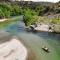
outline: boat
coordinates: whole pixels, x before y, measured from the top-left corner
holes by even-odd
[[[50,52],[48,48],[46,47],[42,47],[43,50],[48,53]]]

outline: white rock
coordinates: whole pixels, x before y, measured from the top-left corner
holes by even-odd
[[[27,50],[23,44],[17,39],[11,39],[11,40],[2,44],[0,44],[0,60],[26,60],[27,56]]]

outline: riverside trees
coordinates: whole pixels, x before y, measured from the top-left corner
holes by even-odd
[[[19,4],[20,2],[17,3],[17,2],[12,3],[12,2],[2,2],[0,3],[0,18],[8,18],[12,16],[17,16],[17,15],[24,15],[24,21],[26,25],[29,25],[33,23],[38,20],[37,16],[40,16],[40,17],[43,16],[44,17],[45,14],[47,14],[48,17],[48,13],[50,13],[50,14],[52,13],[52,14],[55,14],[56,16],[57,12],[60,13],[60,4],[58,3],[54,5],[54,4],[50,6],[50,5],[48,6],[48,5],[42,5],[42,4],[37,5],[35,4],[35,5],[33,5],[33,7],[32,7],[33,2],[30,3],[30,5],[27,4],[27,5],[25,6],[24,2],[22,5]],[[56,19],[53,20],[53,19],[51,19],[51,23],[53,23],[53,24],[56,23],[56,21],[57,21],[57,23],[59,23]],[[49,23],[49,19],[47,19],[47,20],[43,19],[43,22],[48,20],[48,23]],[[60,22],[60,19],[59,19]],[[53,7],[55,7],[53,8]],[[57,8],[57,7],[59,7]],[[22,5],[23,5],[23,6]],[[42,21],[42,20],[41,21]]]

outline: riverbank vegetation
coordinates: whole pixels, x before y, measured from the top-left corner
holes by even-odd
[[[9,25],[11,23],[16,22],[17,24],[17,21],[21,19],[21,16],[14,16],[16,17],[9,18],[6,20],[2,22],[0,22],[0,29],[5,27]]]
[[[0,3],[0,18],[8,18],[12,16],[17,16],[21,14],[20,8],[17,4],[15,5],[14,5],[10,3],[9,3],[4,2]]]
[[[49,24],[49,18],[51,22],[54,23],[59,23],[60,19],[60,11],[59,13],[60,9],[60,3],[59,5],[60,2],[56,3],[50,3],[46,5],[46,2],[45,4],[41,4],[41,1],[39,5],[39,2],[34,3],[36,4],[33,3],[35,2],[24,2],[24,5],[23,2],[1,2],[0,5],[0,19],[3,18],[8,18],[14,16],[24,15],[24,21],[26,25],[28,25],[33,24],[31,23],[35,21],[35,18],[36,20],[37,21],[40,17],[40,21],[42,19],[44,21],[47,21]],[[38,18],[37,20],[36,17],[38,16]],[[32,3],[34,4],[34,5],[33,6]],[[29,4],[27,3],[31,3]],[[19,5],[19,3],[20,3],[20,4]],[[21,3],[22,3],[22,4],[21,5]],[[52,5],[49,5],[50,4]],[[54,7],[54,8],[53,9],[53,7]],[[46,19],[46,17],[47,17],[47,18]],[[46,20],[44,20],[44,19],[45,19]]]
[[[4,1],[0,3],[0,19],[7,18],[11,18],[9,17],[16,16],[23,15],[24,19],[24,22],[26,26],[28,26],[32,24],[35,24],[37,21],[37,25],[39,23],[49,24],[52,25],[50,24],[55,25],[60,25],[60,6],[60,2],[55,3],[45,2],[30,2],[26,1],[25,3],[25,1],[17,2],[10,2],[6,1],[5,3]],[[58,28],[60,31],[60,27],[59,29],[60,26]],[[55,28],[55,27],[54,26],[54,28]]]

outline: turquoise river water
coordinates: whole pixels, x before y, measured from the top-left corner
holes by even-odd
[[[25,26],[22,20],[8,24],[6,27],[4,27],[1,29],[0,30],[2,30],[8,33],[12,36],[17,36],[20,40],[21,38],[22,43],[25,44],[26,48],[31,52],[33,57],[29,60],[60,60],[60,34],[51,33],[45,32],[34,32],[30,31],[30,32],[25,30]],[[44,51],[42,49],[43,46],[47,46],[50,50],[50,53],[47,53]]]

